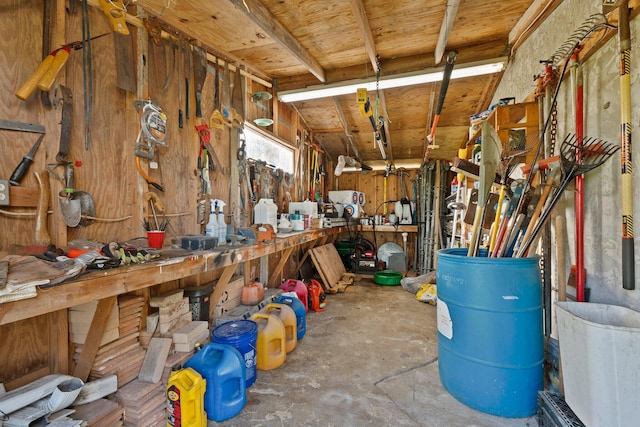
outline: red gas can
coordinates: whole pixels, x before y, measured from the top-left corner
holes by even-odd
[[[293,279],[287,279],[281,286],[280,284],[280,289],[289,292],[295,292],[299,299],[303,304],[305,308],[305,311],[308,311],[308,293],[307,286],[302,281]]]

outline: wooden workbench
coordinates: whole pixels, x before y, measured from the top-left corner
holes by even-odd
[[[240,263],[261,258],[279,252],[284,252],[277,265],[270,275],[272,279],[282,268],[295,247],[309,242],[324,243],[329,237],[344,232],[343,226],[281,235],[273,241],[250,245],[233,247],[225,246],[209,251],[194,252],[168,249],[169,257],[163,256],[158,260],[142,264],[101,271],[94,271],[81,276],[77,279],[51,288],[38,290],[38,297],[0,304],[0,325],[6,324],[56,311],[92,301],[100,300],[213,270],[224,269],[212,296],[212,302],[217,301]]]

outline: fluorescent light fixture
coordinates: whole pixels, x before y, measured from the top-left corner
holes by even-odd
[[[403,168],[406,169],[419,169],[422,164],[422,159],[406,159],[404,160],[395,160],[393,165],[397,169]],[[375,160],[365,162],[373,171],[381,171],[386,170],[387,165],[387,161],[376,160]],[[361,172],[362,168],[355,166],[345,166],[342,172]]]
[[[376,82],[374,77],[369,79],[353,80],[333,84],[312,86],[303,89],[279,92],[278,99],[282,102],[287,103],[336,96],[350,94],[355,94],[358,88],[365,88],[369,91],[376,91]],[[388,89],[422,84],[441,81],[443,76],[443,66],[425,71],[403,74],[379,78],[378,89]],[[507,58],[503,57],[494,60],[464,64],[453,68],[451,79],[470,77],[496,73],[503,71]]]

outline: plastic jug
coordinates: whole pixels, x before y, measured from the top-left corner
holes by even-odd
[[[274,230],[277,230],[277,207],[272,199],[261,198],[255,206],[254,209],[254,224],[268,224],[272,225]]]
[[[233,347],[229,345],[210,342],[185,362],[185,367],[192,368],[202,375],[206,381],[206,390],[204,396],[204,408],[209,420],[220,422],[231,418],[240,413],[246,403],[246,377],[244,360],[238,351]]]
[[[308,290],[306,285],[302,281],[293,279],[288,279],[278,287],[281,289],[288,292],[295,292],[299,299],[302,303],[306,312],[308,309]]]
[[[256,305],[261,302],[264,298],[264,285],[256,279],[255,281],[250,284],[243,286],[242,290],[241,303],[243,305],[251,306]]]
[[[204,407],[204,395],[206,386],[206,382],[198,372],[191,368],[182,368],[179,364],[173,367],[167,383],[167,412],[166,427],[173,427],[181,426],[186,427],[207,427],[207,419]]]
[[[295,313],[292,308],[285,304],[272,303],[266,305],[265,312],[268,314],[277,316],[282,321],[285,331],[284,340],[286,353],[289,353],[294,350],[297,344],[297,321]]]
[[[306,332],[306,306],[304,306],[301,300],[293,296],[282,295],[277,298],[276,302],[281,304],[285,304],[291,307],[296,315],[297,329],[297,340],[300,341],[304,336]]]
[[[286,361],[286,354],[284,338],[285,336],[285,329],[281,320],[276,316],[258,312],[250,318],[258,324],[258,335],[256,347],[257,353],[257,366],[258,370],[271,370],[279,367]]]
[[[237,319],[217,325],[212,333],[212,341],[219,344],[224,344],[231,345],[239,351],[244,360],[246,375],[246,388],[251,387],[256,379],[256,345],[258,333],[258,328],[256,323],[250,320],[242,319]]]

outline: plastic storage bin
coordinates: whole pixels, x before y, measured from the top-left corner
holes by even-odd
[[[184,296],[189,298],[189,306],[192,313],[192,321],[209,321],[210,303],[210,298],[213,291],[213,282],[205,285],[194,287],[188,287],[184,289]]]
[[[543,362],[544,358],[541,277],[538,258],[487,258],[485,250],[482,257],[468,257],[466,248],[443,249],[438,252],[437,282],[438,292],[437,310],[439,373],[444,388],[456,399],[473,408],[490,414],[512,418],[533,416],[537,410],[537,392],[543,388]]]
[[[640,370],[637,363],[640,352],[640,312],[619,306],[593,303],[557,302],[556,309],[559,344],[566,402],[584,424],[590,427],[624,427],[638,424],[640,420],[640,406],[637,401],[640,390]]]

